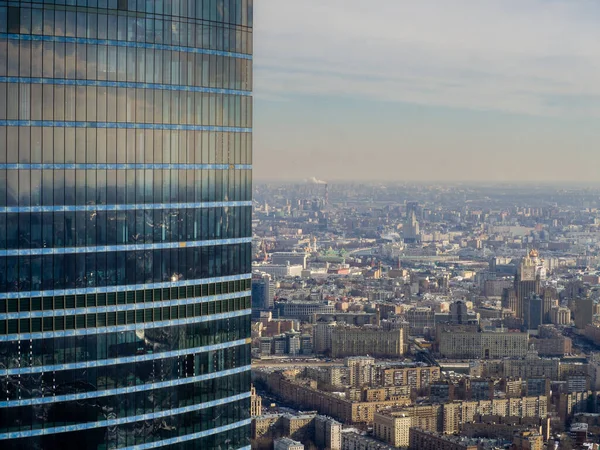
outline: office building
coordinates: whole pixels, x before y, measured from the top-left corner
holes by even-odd
[[[272,309],[274,304],[275,285],[271,280],[271,276],[265,273],[254,273],[252,277],[252,309]]]
[[[252,62],[252,1],[200,2],[89,0],[3,3],[0,7],[0,209],[0,372],[3,385],[0,437],[2,449],[111,448],[248,448],[250,432],[250,317]]]
[[[544,312],[543,305],[544,307],[543,299],[538,295],[532,293],[524,299],[523,308],[523,317],[526,330],[537,330],[539,326],[543,323]]]

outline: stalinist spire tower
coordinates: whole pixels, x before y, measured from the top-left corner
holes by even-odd
[[[523,259],[518,269],[515,279],[515,290],[517,299],[515,312],[517,317],[523,318],[524,309],[523,309],[524,299],[532,293],[539,294],[540,292],[540,279],[536,272],[538,253],[536,250],[532,249]]]

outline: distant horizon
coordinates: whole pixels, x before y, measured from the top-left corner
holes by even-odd
[[[596,187],[600,188],[600,179],[596,182],[568,181],[569,180],[551,181],[509,181],[469,180],[462,181],[458,180],[393,180],[389,179],[377,180],[370,180],[366,179],[356,180],[333,179],[324,181],[329,185],[342,184],[379,184],[410,185],[417,186],[421,185],[444,186],[460,185],[463,186],[480,186],[484,185],[493,186],[514,186],[533,187],[537,186],[544,187],[552,186],[591,187]],[[268,184],[268,183],[281,184],[304,184],[309,185],[316,184],[310,182],[305,178],[292,179],[274,178],[258,178],[254,177],[253,183]]]

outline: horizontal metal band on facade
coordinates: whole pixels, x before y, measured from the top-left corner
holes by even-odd
[[[0,408],[9,407],[16,407],[38,405],[70,401],[75,401],[140,392],[169,387],[174,387],[224,377],[241,373],[252,370],[250,365],[202,375],[155,383],[97,391],[86,392],[82,393],[61,395],[22,400],[4,401],[0,401]]]
[[[80,247],[62,247],[31,249],[18,249],[0,250],[0,257],[7,256],[28,256],[65,254],[100,253],[118,251],[138,251],[185,248],[192,248],[223,245],[242,244],[252,243],[252,237],[245,237],[243,238],[221,239],[194,241],[168,242],[149,244],[136,244]]]
[[[199,131],[229,132],[246,133],[251,133],[253,128],[216,126],[194,125],[158,124],[127,122],[98,122],[76,121],[60,121],[38,120],[0,120],[0,126],[30,127],[34,126],[39,127],[79,128],[106,128],[129,129],[149,129],[172,130]]]
[[[166,439],[164,440],[122,448],[121,450],[146,450],[163,447],[206,437],[246,426],[251,424],[251,419],[246,419],[246,420],[209,430],[179,437]],[[238,450],[251,450],[251,446],[244,446]]]
[[[46,164],[38,163],[34,164],[14,163],[1,163],[0,169],[19,170],[66,170],[70,169],[83,170],[117,170],[121,169],[146,170],[166,170],[170,169],[177,170],[228,170],[232,169],[239,170],[248,170],[252,169],[252,165],[244,164],[169,164],[157,163],[135,164],[118,163],[110,164],[109,163],[87,164],[66,163],[62,164]]]
[[[109,205],[101,204],[93,205],[71,205],[67,206],[63,205],[51,206],[26,206],[0,207],[0,213],[10,213],[51,212],[73,212],[96,211],[119,211],[142,210],[186,209],[210,208],[231,207],[239,207],[252,206],[252,201],[218,201],[216,202],[175,203],[149,203]]]
[[[73,308],[67,309],[56,309],[41,311],[34,311],[10,313],[0,313],[0,320],[28,318],[53,317],[74,315],[77,314],[87,314],[111,312],[128,311],[140,310],[161,307],[166,307],[195,304],[207,303],[213,301],[225,300],[235,298],[241,298],[251,296],[251,291],[243,291],[233,293],[213,295],[204,297],[196,297],[184,299],[157,301],[106,306]]]
[[[128,291],[165,288],[195,286],[216,283],[245,280],[251,278],[251,273],[244,274],[198,279],[153,283],[129,285],[100,287],[84,288],[54,290],[34,291],[27,291],[0,293],[0,299],[12,299],[36,297],[42,297],[101,293],[124,292]]]
[[[177,319],[154,322],[146,322],[138,324],[119,325],[102,327],[77,329],[71,330],[23,333],[4,335],[0,335],[0,342],[49,338],[68,336],[81,336],[97,334],[104,334],[114,332],[131,331],[174,326],[199,323],[223,319],[245,316],[251,314],[251,309],[242,310],[208,315],[182,319]]]
[[[211,351],[221,350],[245,345],[249,343],[247,339],[237,339],[239,340],[205,346],[164,352],[125,357],[121,357],[99,360],[93,360],[84,362],[49,365],[4,369],[0,369],[0,376],[22,375],[57,371],[82,369],[102,367],[122,364],[135,363],[147,361],[152,361],[198,353],[205,353]]]
[[[213,50],[194,47],[160,44],[153,44],[130,41],[113,40],[103,39],[83,38],[60,36],[36,35],[5,33],[0,33],[0,39],[53,42],[109,46],[136,48],[153,49],[210,55],[221,56],[243,59],[252,60],[252,55],[241,53]]]
[[[116,87],[123,88],[128,88],[147,89],[177,91],[206,93],[247,96],[253,96],[251,91],[231,89],[202,87],[198,86],[178,85],[159,83],[128,82],[96,80],[69,79],[29,77],[0,76],[0,82],[11,83],[40,84],[44,84],[74,86]]]
[[[109,427],[150,420],[196,411],[230,403],[248,398],[252,395],[248,392],[240,394],[222,399],[184,407],[163,411],[136,416],[132,416],[88,423],[76,425],[72,425],[18,432],[0,433],[0,441],[4,439],[13,439],[46,435],[91,429],[103,427]],[[209,434],[215,434],[214,430],[207,430]]]

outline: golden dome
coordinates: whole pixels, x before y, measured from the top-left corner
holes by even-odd
[[[539,256],[539,254],[537,250],[533,249],[529,252],[529,257],[532,258],[538,258]]]

